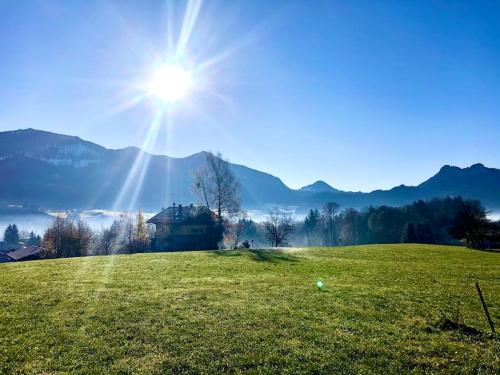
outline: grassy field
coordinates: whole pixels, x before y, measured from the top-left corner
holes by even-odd
[[[262,251],[197,252],[125,255],[0,264],[0,373],[239,373],[425,373],[500,373],[500,335],[491,336],[473,284],[479,280],[493,320],[500,331],[500,254],[476,251],[454,247],[422,245],[375,245],[369,246],[291,250],[286,252]],[[455,330],[443,330],[435,326],[443,314],[454,317],[458,307],[466,325],[481,331],[474,335]],[[321,277],[328,288],[322,292],[315,289],[314,282]]]

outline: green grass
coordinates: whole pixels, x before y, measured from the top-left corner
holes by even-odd
[[[263,251],[197,252],[126,255],[52,260],[0,265],[0,373],[231,373],[407,373],[498,373],[500,369],[500,336],[491,336],[473,284],[479,280],[493,320],[500,331],[500,254],[476,251],[454,247],[422,245],[376,245],[369,246],[307,249],[284,252]],[[443,331],[434,326],[443,313],[454,316],[458,305],[466,325],[479,329],[481,334],[470,335],[457,331]],[[318,277],[325,281],[327,289],[324,293],[313,288]]]

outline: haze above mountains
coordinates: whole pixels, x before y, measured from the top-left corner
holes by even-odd
[[[33,205],[49,209],[107,209],[122,210],[139,208],[154,211],[169,205],[174,201],[185,204],[198,201],[191,191],[193,173],[204,165],[206,153],[202,152],[183,158],[174,158],[162,155],[152,155],[134,147],[116,150],[107,149],[99,145],[75,137],[31,129],[0,132],[0,204]],[[500,209],[500,170],[475,164],[467,168],[444,166],[432,177],[416,186],[401,185],[388,190],[376,190],[368,193],[339,191],[321,180],[297,190],[289,188],[278,177],[240,165],[229,163],[241,184],[242,206],[251,209],[266,209],[274,205],[296,207],[299,211],[320,206],[328,201],[336,201],[343,207],[363,208],[368,206],[389,205],[398,206],[420,199],[428,199],[450,195],[478,199],[489,209]]]

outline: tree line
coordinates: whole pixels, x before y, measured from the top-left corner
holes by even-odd
[[[145,252],[150,250],[150,241],[146,221],[141,211],[138,211],[134,221],[129,213],[122,214],[119,220],[115,220],[110,227],[97,231],[93,231],[87,223],[81,218],[73,219],[62,217],[56,217],[51,225],[46,231],[43,237],[42,243],[47,251],[46,256],[58,258],[83,256],[92,255],[109,255],[117,253],[136,253]]]
[[[327,203],[321,212],[317,210],[310,210],[303,223],[302,230],[306,244],[310,246],[319,245],[333,246],[384,243],[418,243],[441,244],[456,244],[463,243],[469,247],[478,248],[486,248],[497,245],[500,241],[500,223],[487,220],[487,212],[480,202],[475,200],[465,200],[460,197],[434,198],[428,201],[419,200],[411,204],[400,207],[381,206],[377,207],[370,207],[364,210],[357,210],[350,208],[340,211],[340,207],[334,203]]]
[[[4,232],[4,245],[7,249],[12,248],[16,248],[23,245],[28,245],[39,246],[42,241],[41,237],[33,232],[20,231],[16,224],[9,224]]]
[[[500,247],[500,222],[488,221],[486,209],[477,200],[465,200],[460,197],[434,198],[428,201],[419,200],[411,204],[400,207],[381,206],[358,210],[352,208],[342,209],[336,202],[328,202],[320,209],[310,209],[304,220],[294,220],[293,215],[284,211],[271,213],[263,223],[257,223],[247,219],[240,219],[236,225],[240,229],[239,238],[250,238],[259,245],[274,246],[339,246],[384,243],[419,243],[456,245],[463,244],[468,247],[482,249]]]
[[[248,218],[240,210],[239,215],[224,221],[224,229],[217,247],[228,249],[273,246],[338,246],[383,243],[399,243],[464,244],[469,247],[482,249],[500,245],[500,223],[488,220],[485,209],[476,201],[449,197],[427,201],[418,201],[402,207],[370,207],[364,210],[347,209],[341,210],[338,204],[329,201],[322,209],[311,209],[303,221],[296,220],[291,212],[278,210],[270,213],[265,221],[257,222]],[[136,253],[154,251],[150,242],[151,233],[140,210],[134,217],[125,213],[109,227],[94,232],[84,220],[56,217],[42,238],[31,232],[24,240],[26,244],[40,245],[46,248],[46,257],[50,258],[87,256],[92,255],[109,255],[119,253]],[[23,240],[16,225],[8,225],[4,235],[4,242],[19,243]]]

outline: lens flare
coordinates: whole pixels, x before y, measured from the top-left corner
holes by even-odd
[[[322,279],[318,279],[315,283],[315,285],[316,289],[320,291],[324,291],[326,290],[326,286],[324,280]]]

